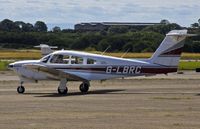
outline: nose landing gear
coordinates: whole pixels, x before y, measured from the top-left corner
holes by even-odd
[[[25,91],[25,89],[23,85],[22,87],[23,82],[21,82],[19,83],[22,85],[18,86],[17,91],[19,94],[23,94]]]

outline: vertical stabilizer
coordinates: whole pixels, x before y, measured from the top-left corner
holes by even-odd
[[[184,45],[185,38],[192,35],[187,34],[187,30],[173,30],[168,33],[165,38],[162,42],[158,48],[152,56],[150,60],[151,62],[152,63],[161,65],[165,66],[174,67],[178,67],[178,65],[181,55]]]

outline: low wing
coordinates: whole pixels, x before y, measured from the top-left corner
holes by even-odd
[[[63,78],[67,78],[69,80],[86,81],[87,80],[76,75],[74,75],[70,73],[63,72],[63,71],[52,68],[50,68],[44,65],[36,64],[27,64],[22,66],[24,67],[31,70],[44,73],[51,77],[59,79]]]

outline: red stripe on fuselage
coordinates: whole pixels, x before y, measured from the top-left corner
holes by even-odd
[[[142,68],[141,71],[141,73],[149,73],[160,74],[164,73],[164,74],[173,72],[177,72],[177,68]]]
[[[162,74],[162,73],[164,74],[173,72],[177,72],[177,68],[165,68],[167,67],[163,68],[162,67],[160,68],[155,68],[145,67],[141,67],[140,74],[149,74],[147,73],[152,74]],[[88,71],[95,72],[102,72],[100,73],[105,72],[106,74],[106,71],[107,67],[101,68],[85,68],[78,67],[74,68],[55,68],[58,69],[75,70],[82,70],[86,71],[90,72]],[[122,65],[119,69],[115,66],[113,66],[112,69],[112,73],[120,72],[123,73],[124,68]],[[118,69],[118,70],[117,72],[117,68]]]

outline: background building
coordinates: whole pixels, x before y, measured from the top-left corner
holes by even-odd
[[[128,27],[129,28],[135,28],[133,27],[139,28],[141,29],[146,27],[148,26],[155,25],[159,25],[163,23],[130,23],[126,22],[128,23],[124,22],[91,22],[89,23],[81,23],[77,24],[74,26],[75,30],[91,31],[99,31],[106,30],[111,27],[116,26]]]

